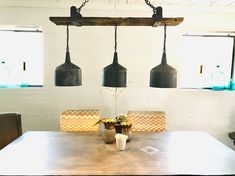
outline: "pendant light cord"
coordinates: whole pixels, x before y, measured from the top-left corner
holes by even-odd
[[[115,94],[114,92],[115,96],[115,103],[114,101],[115,105],[115,117],[117,117],[117,96],[118,96],[117,92],[117,88],[115,88]]]
[[[164,24],[164,37],[163,50],[162,58],[161,65],[167,65],[166,52],[166,24]]]
[[[67,23],[67,33],[66,31],[67,37],[67,42],[66,51],[69,51],[69,25]]]
[[[116,53],[117,49],[117,25],[115,25],[115,37],[114,35],[115,39],[115,47],[114,48]]]
[[[164,37],[163,50],[164,54],[166,51],[166,24],[164,24]]]

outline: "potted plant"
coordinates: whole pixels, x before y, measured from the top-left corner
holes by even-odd
[[[110,144],[115,142],[115,133],[116,135],[115,128],[115,119],[111,118],[101,118],[101,119],[94,124],[94,125],[103,124],[104,126],[104,130],[102,132],[102,137],[105,143]]]
[[[132,126],[131,123],[129,123],[126,116],[122,115],[119,116],[118,115],[115,119],[113,118],[102,118],[93,125],[103,124],[104,125],[104,129],[102,133],[102,137],[105,143],[110,144],[115,142],[115,136],[117,133],[126,134],[128,137],[127,141],[128,143],[131,139],[132,138],[131,127]]]
[[[130,141],[132,137],[132,133],[131,130],[132,124],[129,122],[128,121],[127,117],[124,115],[119,115],[121,116],[117,116],[115,122],[116,120],[114,127],[115,125],[115,129],[116,133],[119,133],[124,134],[128,136],[127,142],[129,142]]]

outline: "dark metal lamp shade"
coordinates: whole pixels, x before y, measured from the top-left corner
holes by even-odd
[[[61,64],[60,66],[56,67],[55,74],[55,85],[58,86],[80,86],[82,83],[82,76],[81,69],[70,61],[70,54],[68,50],[66,53],[66,56],[65,63]]]
[[[112,87],[126,87],[127,85],[127,78],[126,80],[127,74],[127,69],[122,66],[119,64],[118,63],[118,59],[117,52],[114,53],[113,63],[109,65],[103,69],[103,86]]]
[[[165,51],[164,53],[163,51],[162,60],[161,64],[153,68],[150,72],[150,87],[167,88],[176,88],[177,86],[177,73],[176,69],[167,64],[166,55]]]

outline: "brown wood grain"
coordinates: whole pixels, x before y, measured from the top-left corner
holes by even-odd
[[[183,18],[182,17],[174,18],[164,18],[159,21],[157,21],[152,18],[133,18],[109,17],[83,17],[75,22],[79,23],[78,24],[78,26],[115,26],[113,25],[122,26],[153,26],[157,27],[158,26],[162,26],[165,24],[168,26],[175,26],[180,24],[183,20]],[[69,24],[70,25],[75,25],[71,22],[70,17],[49,17],[50,21],[51,21],[57,25],[65,25]]]
[[[170,132],[152,133],[148,132],[142,133],[134,133],[134,137],[127,145],[126,150],[117,152],[115,144],[105,144],[100,136],[84,136],[74,133],[50,132],[27,132],[15,141],[0,151],[0,175],[32,175],[36,174],[43,175],[95,175],[99,174],[104,175],[109,174],[113,175],[117,174],[128,175],[147,175],[152,174],[156,175],[188,174],[217,174],[221,175],[226,174],[235,174],[235,152],[226,146],[207,134],[202,132]],[[147,146],[152,146],[160,151],[150,154],[143,152],[141,149]]]

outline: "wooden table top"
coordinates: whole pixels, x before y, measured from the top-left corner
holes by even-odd
[[[36,174],[43,175],[86,175],[99,174],[103,175],[110,174],[115,174],[134,175],[140,174],[144,175],[185,174],[216,174],[220,175],[225,174],[235,174],[235,152],[206,133],[202,132],[191,132],[184,131],[180,132],[144,133],[134,133],[134,137],[127,145],[126,150],[122,151],[117,151],[115,144],[105,144],[100,136],[84,136],[76,134],[57,132],[25,132],[22,136],[0,151],[0,175],[32,175]]]

